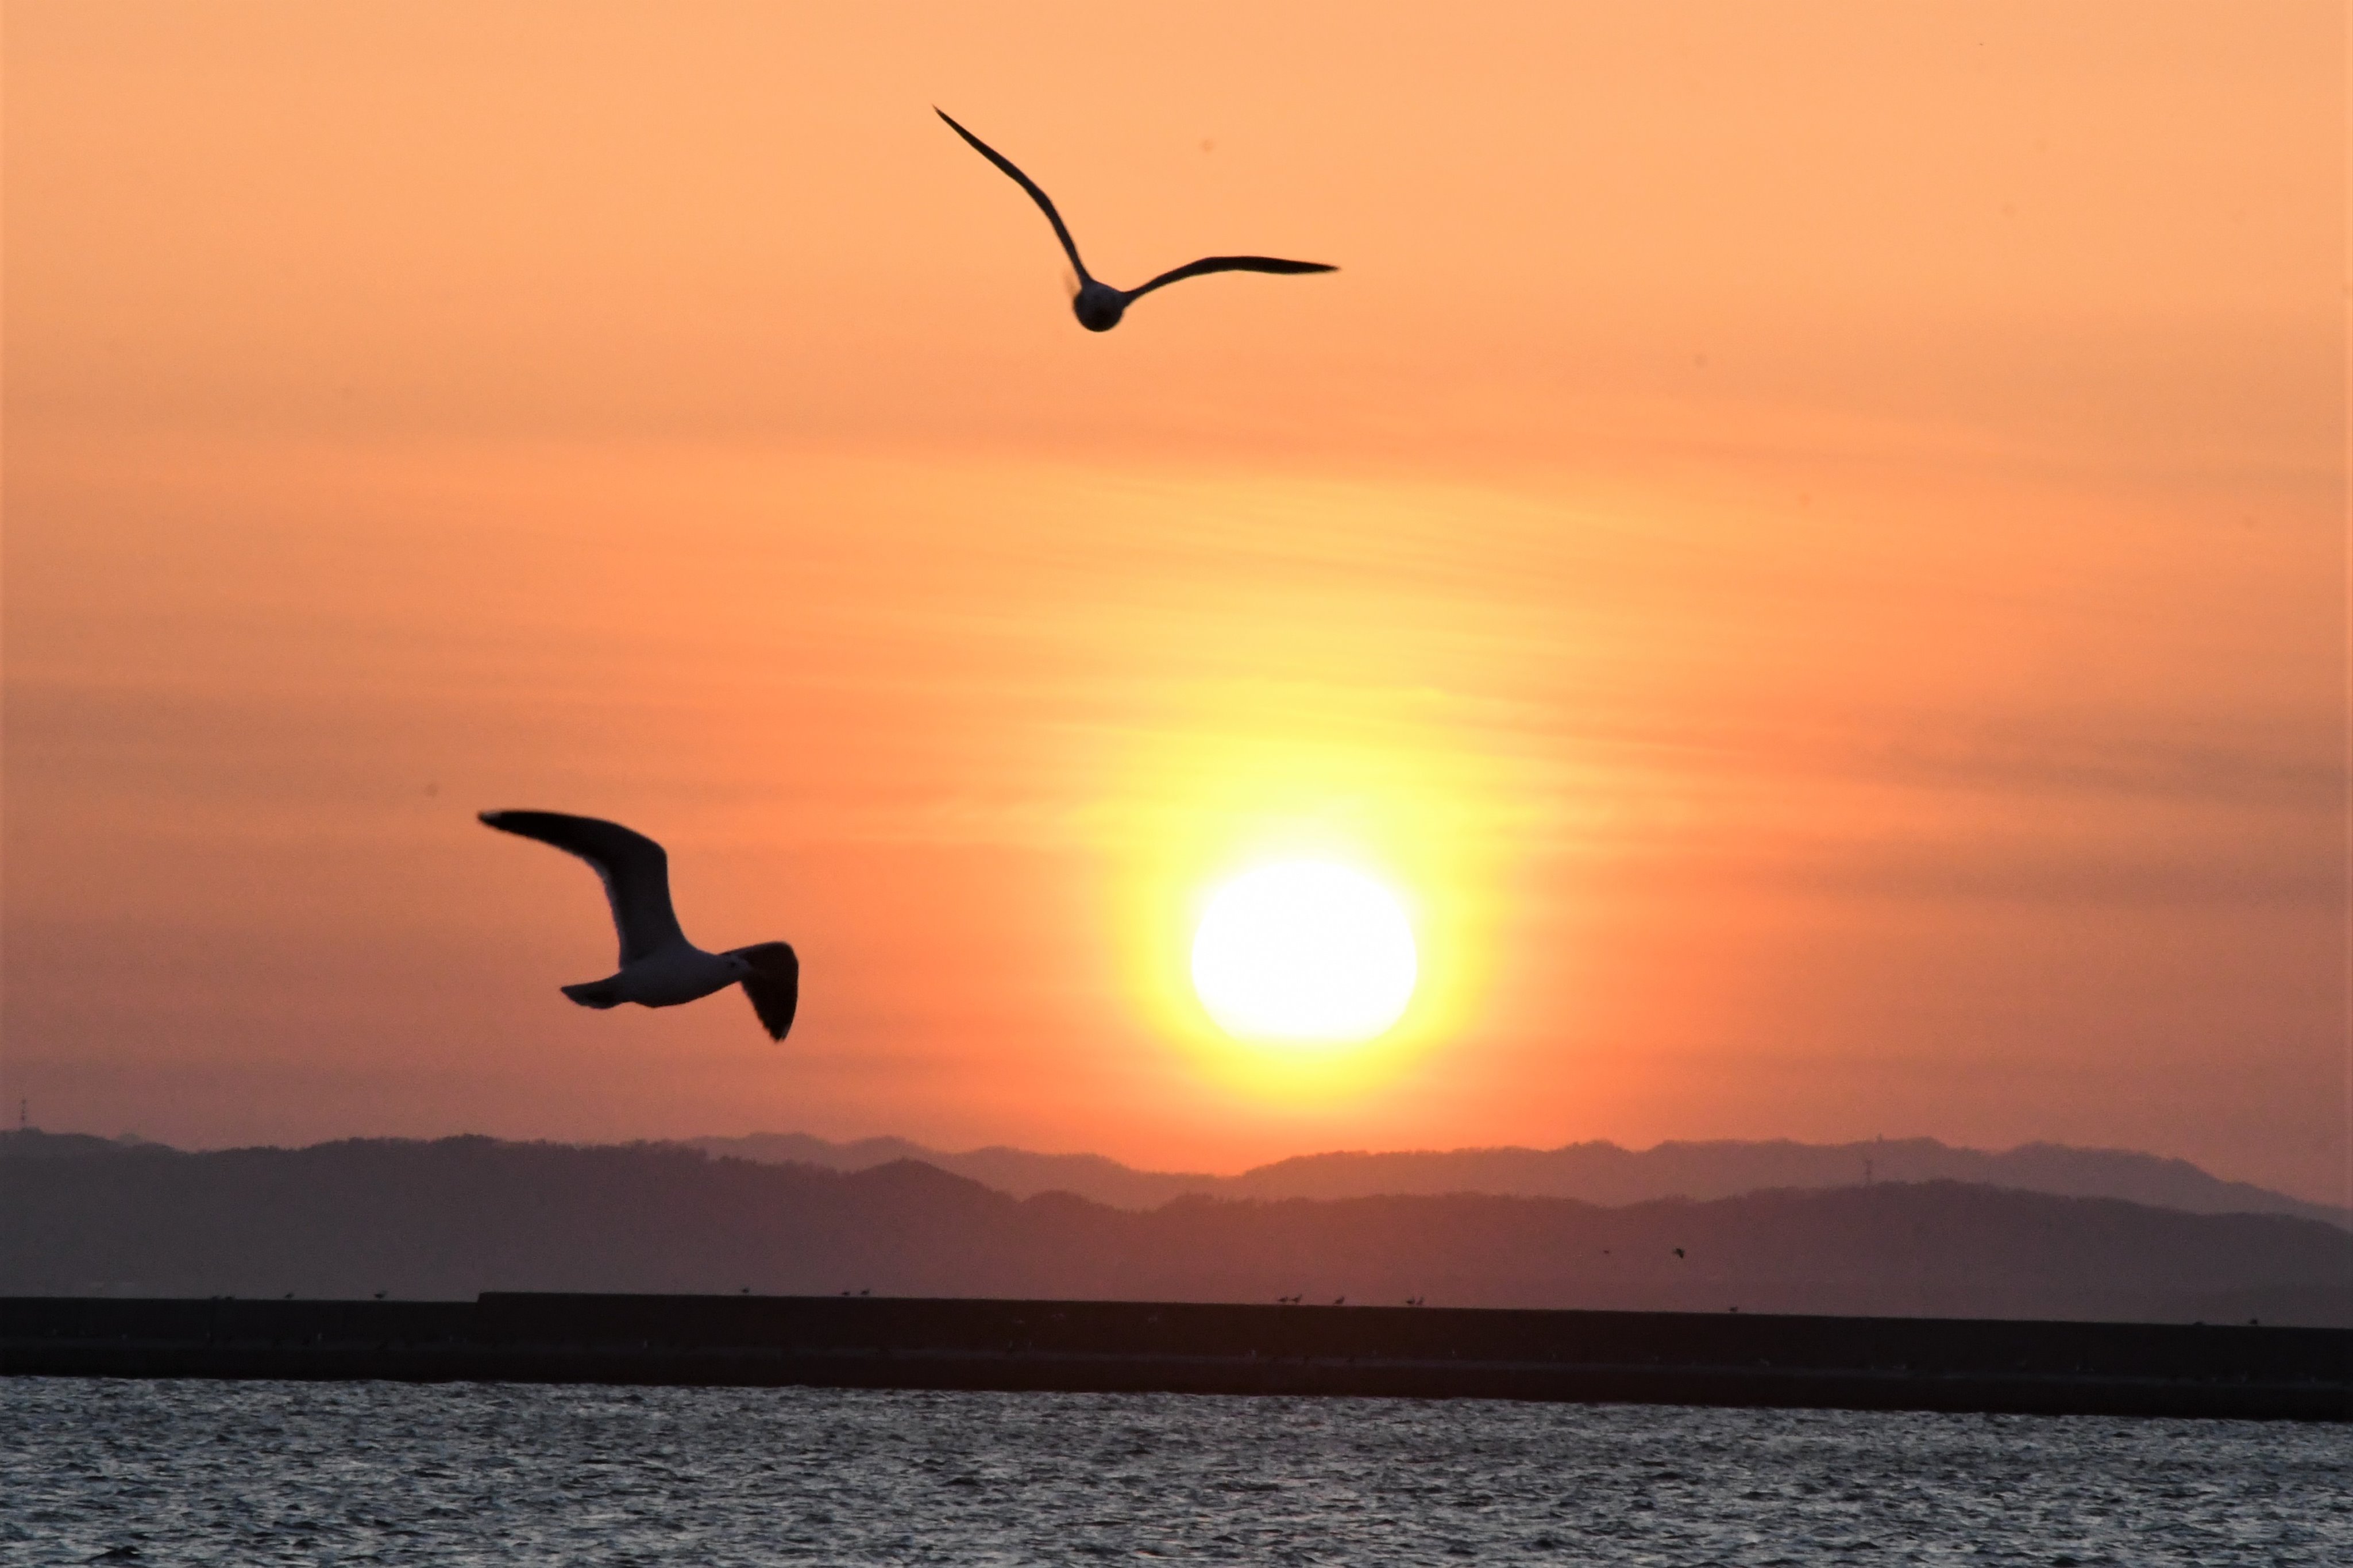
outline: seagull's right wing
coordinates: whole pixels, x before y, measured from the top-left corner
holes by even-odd
[[[684,940],[670,900],[666,853],[658,842],[612,822],[540,810],[482,811],[479,819],[491,828],[546,843],[588,862],[603,880],[619,939],[621,966]]]
[[[1192,277],[1225,271],[1247,271],[1286,275],[1319,273],[1338,270],[1334,265],[1253,256],[1223,256],[1204,258],[1160,275],[1126,293],[1131,301],[1153,290]]]
[[[1049,218],[1073,267],[1083,281],[1092,279],[1080,257],[1075,243],[1054,205],[1045,193],[1014,164],[969,132],[944,111],[935,108],[935,112],[969,144],[1026,191]]]
[[[733,951],[731,955],[746,960],[753,973],[740,983],[771,1039],[781,1042],[789,1031],[797,1013],[799,981],[799,963],[793,948],[785,942],[768,942]]]

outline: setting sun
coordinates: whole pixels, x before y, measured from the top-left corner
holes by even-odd
[[[1413,994],[1418,972],[1416,948],[1408,921],[1396,897],[1370,877],[1335,864],[1301,860],[1264,866],[1238,877],[1210,899],[1192,948],[1192,975],[1199,998],[1219,1025],[1236,1038],[1295,1043],[1353,1043],[1374,1038],[1396,1023]]]

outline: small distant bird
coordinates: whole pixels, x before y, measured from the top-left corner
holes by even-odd
[[[1185,279],[1224,271],[1247,271],[1275,274],[1309,274],[1337,270],[1332,265],[1254,256],[1207,257],[1157,276],[1137,289],[1122,290],[1095,279],[1086,268],[1068,228],[1049,196],[1018,168],[936,107],[934,111],[970,145],[1027,192],[1047,216],[1079,278],[1079,285],[1071,304],[1081,324],[1092,332],[1107,331],[1118,324],[1129,306],[1146,293]]]
[[[383,1290],[379,1290],[374,1293],[374,1299],[379,1300],[385,1299],[387,1292]]]
[[[1673,1254],[1678,1259],[1682,1259],[1685,1258],[1685,1252],[1683,1248],[1678,1247],[1672,1249]]]
[[[653,1008],[682,1005],[740,983],[772,1040],[784,1040],[796,1016],[799,979],[798,959],[790,944],[774,941],[713,954],[687,941],[672,909],[666,852],[657,841],[607,820],[542,811],[512,810],[480,812],[480,820],[491,828],[548,844],[589,863],[604,884],[619,940],[619,972],[603,980],[562,986],[563,993],[578,1005],[603,1010],[628,1002]]]
[[[1335,1306],[1345,1305],[1346,1299],[1344,1295],[1335,1299],[1333,1304]]]

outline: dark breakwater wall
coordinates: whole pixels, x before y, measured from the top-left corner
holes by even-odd
[[[0,1373],[21,1375],[508,1381],[1031,1391],[1331,1394],[1986,1412],[2353,1420],[2353,1330],[2043,1321],[988,1300],[492,1294],[467,1302],[0,1299]]]

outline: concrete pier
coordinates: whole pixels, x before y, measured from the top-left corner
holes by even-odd
[[[947,1299],[487,1294],[471,1302],[0,1299],[0,1374],[173,1378],[565,1382],[643,1384],[1309,1394],[2340,1421],[2353,1419],[2353,1331],[2247,1326]]]

